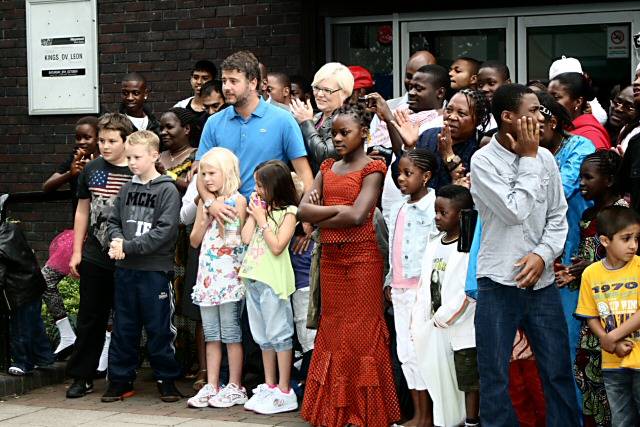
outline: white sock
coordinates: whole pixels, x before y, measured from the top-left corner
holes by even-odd
[[[72,328],[68,316],[57,321],[56,322],[56,327],[58,328],[60,337],[60,342],[58,346],[54,352],[56,354],[75,343],[76,336]]]
[[[107,369],[108,365],[108,358],[109,348],[111,337],[111,332],[107,331],[105,334],[105,340],[102,352],[100,358],[98,367],[98,371],[104,371]]]

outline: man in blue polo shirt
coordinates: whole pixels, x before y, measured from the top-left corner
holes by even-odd
[[[219,112],[207,120],[196,156],[197,162],[209,150],[214,147],[222,147],[230,149],[238,157],[240,165],[241,185],[240,191],[247,199],[254,188],[253,172],[260,163],[276,159],[291,163],[295,171],[303,181],[306,191],[312,187],[313,179],[300,129],[292,115],[286,111],[268,104],[258,94],[257,89],[260,73],[257,58],[249,51],[239,51],[228,56],[221,64],[223,89],[225,101],[232,106]],[[223,221],[235,217],[235,210],[219,201],[198,181],[198,191],[211,215]],[[198,167],[196,162],[193,170]]]

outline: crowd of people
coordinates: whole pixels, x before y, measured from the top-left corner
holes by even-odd
[[[446,70],[429,51],[416,51],[405,65],[404,96],[387,100],[373,90],[375,80],[366,68],[331,62],[319,68],[310,86],[303,78],[268,71],[251,52],[239,51],[226,58],[219,67],[206,60],[196,62],[190,76],[193,94],[156,118],[145,102],[151,93],[143,76],[135,72],[123,76],[121,110],[77,121],[75,150],[44,184],[45,192],[69,185],[73,193],[74,225],[52,240],[48,262],[41,270],[18,226],[2,217],[0,239],[1,277],[11,317],[11,375],[24,375],[67,356],[67,375],[73,379],[66,398],[80,398],[93,391],[94,379],[107,375],[108,387],[100,400],[112,403],[132,396],[142,353],[147,355],[162,401],[175,402],[184,397],[174,383],[187,372],[176,354],[175,312],[190,320],[196,347],[195,394],[186,401],[191,408],[239,406],[264,415],[301,409],[301,418],[316,426],[564,426],[635,426],[640,420],[640,310],[638,240],[640,236],[640,65],[628,86],[614,89],[607,112],[600,104],[579,59],[561,57],[550,66],[548,80],[514,84],[506,64],[460,56]],[[73,326],[56,287],[68,275],[79,277],[80,308]],[[61,335],[52,352],[40,314],[43,300]]]

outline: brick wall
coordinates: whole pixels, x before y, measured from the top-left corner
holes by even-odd
[[[176,101],[191,95],[189,80],[190,66],[199,59],[209,59],[218,65],[228,54],[241,49],[252,50],[270,69],[295,74],[313,69],[308,51],[303,54],[302,17],[308,13],[309,2],[274,0],[270,1],[250,0],[98,0],[98,37],[101,108],[103,112],[118,109],[121,77],[124,73],[134,71],[143,73],[148,80],[151,91],[149,102],[156,115],[171,107]],[[74,142],[74,124],[79,116],[28,116],[25,0],[0,0],[0,192],[36,191],[72,149]],[[10,215],[23,220],[30,241],[43,263],[49,241],[58,232],[71,225],[70,207],[64,202],[45,202],[10,206]],[[305,22],[304,32],[313,31]]]

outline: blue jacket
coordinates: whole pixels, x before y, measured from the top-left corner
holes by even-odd
[[[572,135],[564,141],[562,146],[555,155],[555,158],[559,168],[566,201],[568,205],[567,220],[569,228],[562,258],[563,265],[571,265],[571,258],[576,256],[580,240],[580,228],[579,224],[583,212],[593,203],[585,200],[580,193],[580,168],[585,157],[596,151],[593,143],[587,138],[577,135]]]
[[[407,204],[408,196],[402,203],[398,203],[391,208],[389,235],[389,261],[390,267],[385,282],[385,286],[391,285],[393,274],[393,247],[397,218],[401,208],[407,203],[405,217],[405,227],[403,235],[405,239],[402,243],[402,263],[404,278],[418,278],[421,273],[421,261],[429,239],[437,232],[435,225],[435,209],[434,207],[436,195],[434,190],[430,190],[422,199],[415,203]]]

